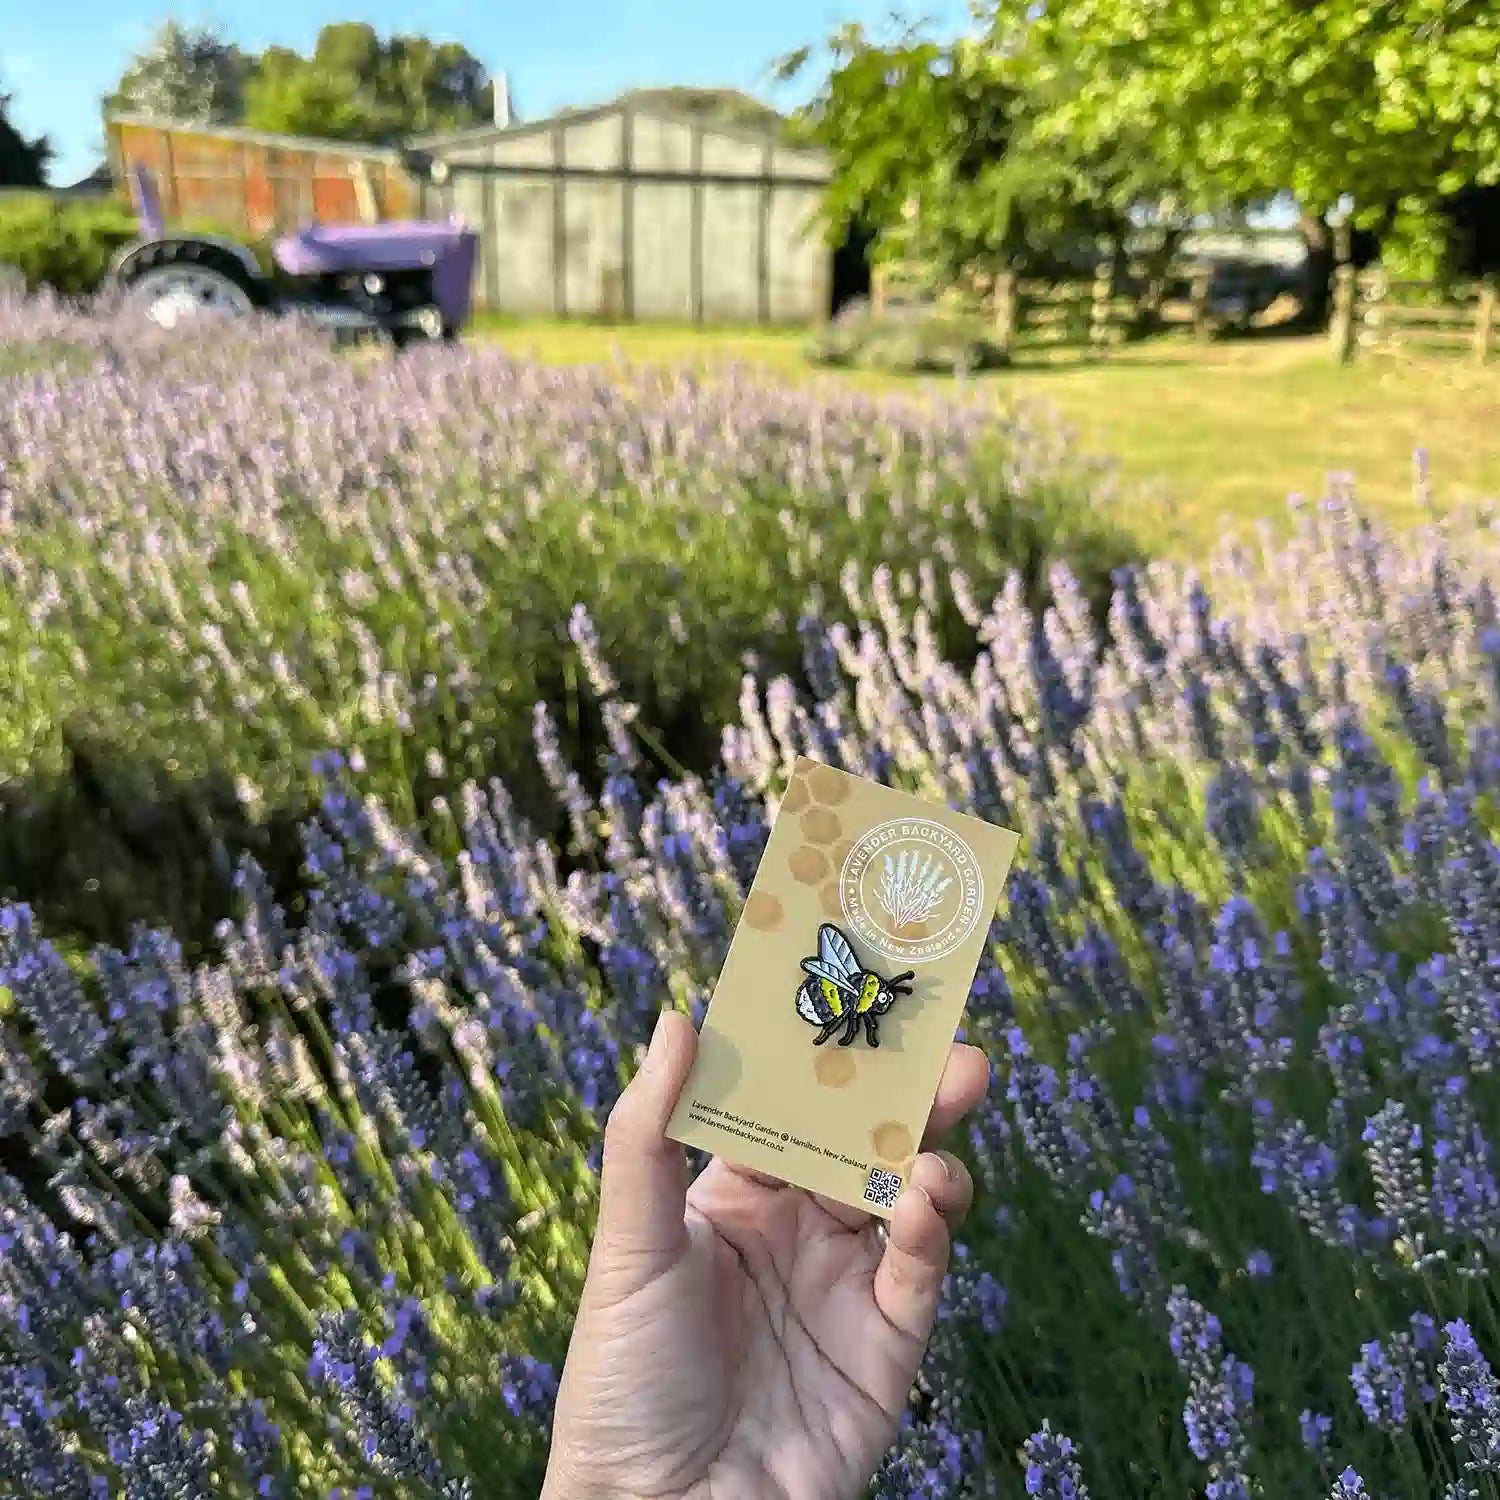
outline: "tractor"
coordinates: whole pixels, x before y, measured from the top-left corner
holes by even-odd
[[[251,249],[228,238],[167,229],[150,169],[133,167],[130,174],[141,237],[118,251],[111,264],[108,282],[163,327],[206,312],[242,316],[260,312],[298,312],[342,339],[372,334],[386,337],[399,348],[418,342],[456,339],[469,315],[478,235],[460,222],[397,221],[307,226],[274,242],[274,268],[269,274]],[[368,182],[363,180],[361,198],[367,219],[375,217]]]

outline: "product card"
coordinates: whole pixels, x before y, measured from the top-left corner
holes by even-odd
[[[912,1166],[1018,841],[1017,834],[802,757],[798,759],[701,1029],[698,1056],[667,1131],[669,1137],[887,1219]]]

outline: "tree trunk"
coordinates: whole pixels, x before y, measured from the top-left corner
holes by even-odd
[[[1332,280],[1337,261],[1334,231],[1324,216],[1305,209],[1299,209],[1299,226],[1306,248],[1305,275],[1305,293],[1299,322],[1310,331],[1319,331],[1326,327],[1331,307]]]
[[[1172,227],[1163,231],[1157,245],[1145,256],[1144,277],[1138,304],[1138,326],[1141,332],[1155,332],[1161,325],[1161,314],[1169,273],[1178,251],[1186,237],[1186,230],[1179,227]]]

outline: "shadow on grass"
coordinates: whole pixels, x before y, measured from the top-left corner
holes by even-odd
[[[64,771],[0,786],[0,899],[29,903],[47,936],[78,950],[102,943],[124,946],[134,923],[168,928],[179,939],[189,962],[213,945],[215,923],[235,912],[232,878],[237,854],[249,851],[265,869],[283,900],[303,886],[297,826],[309,813],[306,807],[276,809],[264,821],[252,818],[237,798],[231,777],[219,772],[195,780],[125,753],[106,739],[74,724],[62,730],[69,762]]]

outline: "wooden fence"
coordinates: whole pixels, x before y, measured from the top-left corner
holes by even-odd
[[[1466,355],[1476,363],[1486,363],[1495,354],[1497,330],[1497,282],[1492,279],[1442,286],[1432,282],[1393,278],[1378,269],[1362,272],[1343,266],[1336,275],[1334,307],[1329,333],[1335,359],[1345,363],[1363,352]]]
[[[872,279],[871,305],[879,313],[902,307],[926,306],[985,318],[992,324],[994,341],[1013,354],[1080,346],[1098,355],[1142,333],[1174,328],[1191,329],[1198,337],[1207,337],[1213,326],[1214,267],[1206,263],[1172,266],[1161,278],[1149,278],[1141,264],[1131,264],[1121,275],[1112,262],[1100,262],[1092,277],[1045,281],[1004,272],[988,281],[947,288],[935,296],[925,294],[915,273],[891,267],[877,267]]]

